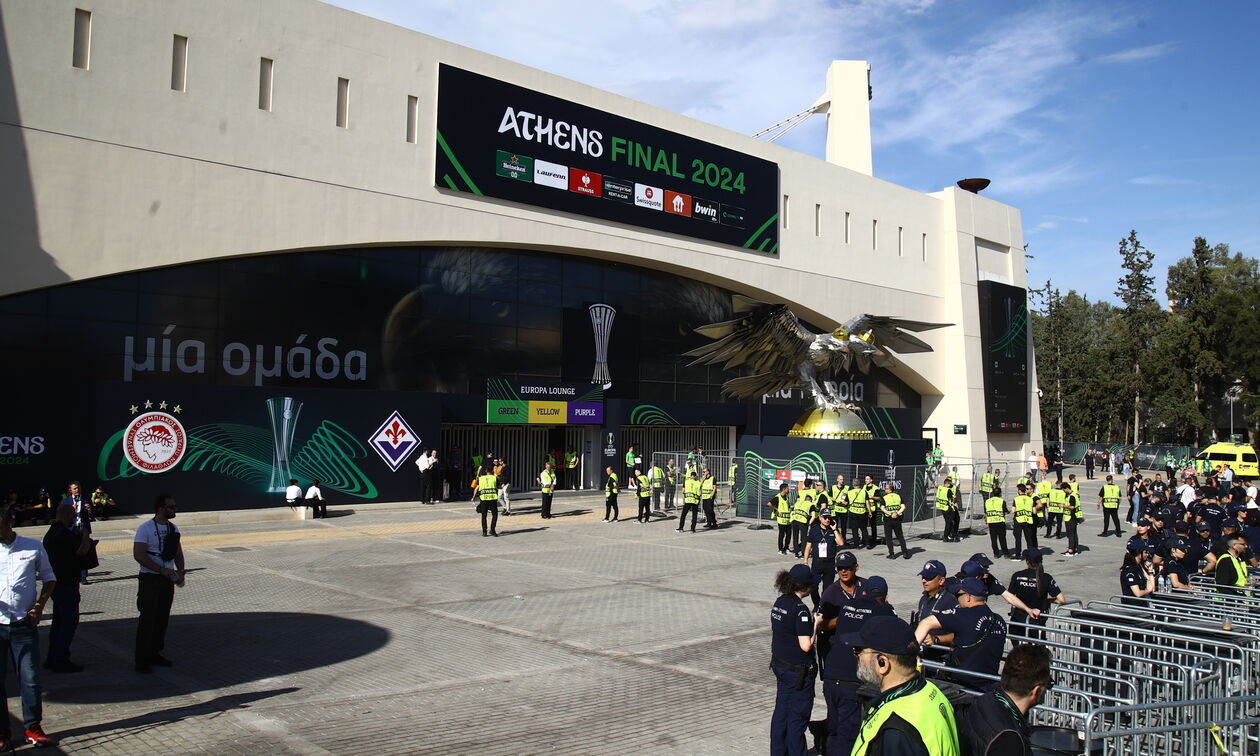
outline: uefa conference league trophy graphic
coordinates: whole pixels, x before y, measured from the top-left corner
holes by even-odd
[[[594,335],[596,360],[591,383],[600,384],[605,389],[610,388],[612,384],[607,362],[609,338],[616,311],[612,306],[605,304],[596,304],[588,307]]]
[[[271,398],[266,400],[273,440],[273,459],[268,492],[274,493],[285,491],[291,478],[290,457],[299,413],[303,403],[291,397]]]

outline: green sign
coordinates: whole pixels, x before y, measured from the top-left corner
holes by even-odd
[[[533,182],[533,158],[500,150],[496,152],[496,175],[529,182]]]
[[[486,418],[488,423],[528,423],[529,405],[528,401],[508,400],[487,400]]]
[[[967,425],[963,424],[955,424],[953,427],[954,435],[965,435],[967,432]]]

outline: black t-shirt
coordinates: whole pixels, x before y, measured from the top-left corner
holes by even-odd
[[[919,620],[924,619],[938,609],[945,609],[957,606],[957,599],[953,594],[944,589],[933,597],[925,592],[921,595],[918,605],[916,615]]]
[[[823,529],[819,524],[814,524],[810,529],[806,541],[812,545],[811,552],[812,563],[816,566],[820,564],[829,565],[828,569],[834,571],[834,563],[837,550],[837,534],[834,528]]]
[[[1124,565],[1120,572],[1120,580],[1122,597],[1122,602],[1126,604],[1141,604],[1146,602],[1136,594],[1135,590],[1145,590],[1147,586],[1147,574],[1140,565]]]
[[[1178,560],[1180,564],[1187,572],[1192,573],[1197,572],[1208,551],[1208,545],[1199,539],[1190,539],[1187,545],[1186,554],[1182,559]]]
[[[829,586],[821,593],[819,611],[824,619],[824,624],[839,616],[840,609],[849,602],[865,597],[864,586],[865,582],[864,578],[858,577],[852,593],[842,586],[839,580]]]
[[[1049,608],[1051,601],[1062,592],[1053,577],[1043,571],[1041,575],[1041,581],[1037,580],[1037,570],[1033,568],[1027,568],[1013,574],[1010,579],[1010,591],[1029,607],[1045,611]],[[1029,616],[1022,610],[1012,607],[1011,614],[1012,619],[1022,620]]]
[[[834,638],[838,638],[845,634],[858,632],[865,621],[874,616],[894,616],[893,609],[886,604],[881,603],[874,599],[862,597],[847,603],[841,608],[837,619]],[[824,662],[823,678],[854,682],[858,680],[856,673],[856,659],[853,655],[851,646],[843,643],[833,642]]]
[[[81,558],[76,553],[82,542],[80,534],[64,527],[60,522],[53,522],[43,539],[43,545],[58,582],[69,581],[76,583],[80,580]]]
[[[986,604],[966,608],[959,606],[948,609],[938,609],[934,614],[940,621],[943,633],[952,633],[955,637],[951,643],[950,667],[998,675],[1007,632],[1006,621],[990,610]]]
[[[1163,575],[1168,576],[1170,580],[1175,574],[1183,585],[1190,585],[1190,572],[1180,563],[1176,559],[1171,559],[1164,562],[1161,571]]]
[[[811,664],[811,654],[801,650],[798,637],[809,637],[813,635],[814,620],[804,602],[793,593],[778,597],[771,611],[772,641],[772,655],[776,658],[788,663],[803,666]]]

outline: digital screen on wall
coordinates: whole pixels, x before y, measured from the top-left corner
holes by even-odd
[[[984,371],[986,426],[989,433],[1024,433],[1028,426],[1028,326],[1027,293],[1024,289],[992,281],[980,281],[978,287],[982,350],[984,357]]]
[[[435,186],[721,243],[772,255],[778,255],[779,171],[775,163],[589,107],[443,64],[439,73]]]

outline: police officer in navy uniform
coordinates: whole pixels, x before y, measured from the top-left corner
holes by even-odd
[[[796,564],[789,570],[779,571],[774,584],[780,595],[771,610],[772,652],[770,667],[776,678],[776,700],[771,722],[770,749],[771,756],[807,756],[805,733],[809,724],[814,698],[817,667],[812,658],[821,615],[812,615],[802,600],[816,585],[820,578],[805,564]]]
[[[1033,549],[1027,549],[1021,554],[1028,568],[1013,573],[1009,581],[1011,590],[1026,606],[1039,609],[1043,616],[1034,619],[1022,609],[1012,606],[1009,617],[1011,621],[1008,630],[1013,643],[1018,643],[1025,638],[1034,641],[1040,639],[1040,633],[1034,629],[1026,630],[1025,623],[1043,626],[1047,623],[1043,615],[1049,610],[1051,603],[1064,604],[1067,598],[1051,575],[1043,571],[1041,551]]]
[[[811,525],[807,538],[802,562],[810,565],[814,573],[818,575],[822,590],[828,588],[836,577],[836,560],[838,545],[838,535],[834,527],[832,514],[828,508],[820,508],[815,523]],[[817,610],[819,603],[819,586],[815,585],[811,592],[813,607]]]
[[[825,751],[830,754],[849,754],[856,738],[862,716],[856,692],[860,684],[857,675],[857,666],[852,647],[842,642],[833,641],[823,664],[823,690],[827,708],[828,738]],[[865,580],[865,593],[842,606],[839,615],[831,620],[824,620],[824,628],[829,629],[836,638],[857,633],[868,619],[879,616],[895,616],[892,607],[887,604],[887,583],[881,576],[871,576]]]
[[[859,566],[856,558],[852,552],[847,551],[838,555],[835,561],[837,580],[822,591],[818,611],[824,617],[817,644],[820,660],[825,664],[825,659],[829,651],[832,633],[829,629],[834,625],[833,621],[839,614],[841,609],[848,603],[864,595],[866,581],[857,575]]]
[[[1124,560],[1120,572],[1120,579],[1123,604],[1146,605],[1145,598],[1155,591],[1157,586],[1157,579],[1151,560],[1155,548],[1139,537],[1133,537],[1127,542]]]
[[[956,607],[937,610],[921,621],[916,629],[916,637],[920,643],[931,645],[938,638],[952,647],[948,664],[952,669],[978,672],[994,676],[998,674],[1007,635],[1007,623],[987,606],[988,591],[980,578],[966,578],[958,583],[955,593],[958,603]],[[974,687],[983,680],[963,674],[958,676],[962,684]]]

